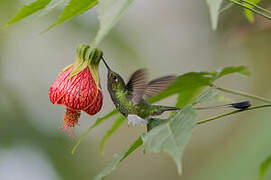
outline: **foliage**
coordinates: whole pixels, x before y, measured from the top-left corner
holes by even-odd
[[[255,21],[254,15],[253,15],[252,11],[248,9],[244,9],[244,13],[247,19],[252,23]],[[248,0],[248,2],[255,4],[261,3],[259,2],[262,0]],[[253,6],[252,5],[248,5],[248,7],[253,8]]]
[[[199,95],[195,100],[193,104],[198,104],[207,102],[224,101],[232,101],[231,99],[226,97],[217,91],[216,88],[212,88],[214,87],[210,88]]]
[[[255,13],[268,19],[271,20],[271,15],[270,11],[259,6],[256,4],[260,3],[260,0],[224,0],[227,1],[229,4],[225,7],[227,8],[221,8],[221,6],[223,2],[223,0],[206,0],[208,7],[209,7],[211,22],[213,30],[216,30],[220,13],[227,9],[229,8],[227,7],[233,7],[230,5],[234,4],[240,7],[244,8],[244,14],[245,16],[251,23],[254,22],[254,17],[253,13]]]
[[[259,180],[264,180],[264,177],[268,170],[269,169],[271,168],[271,156],[270,156],[264,161],[263,161],[260,167],[260,169]]]
[[[52,0],[35,0],[37,1],[30,3],[32,4],[26,5],[20,10],[8,21],[7,25],[10,25],[19,21],[26,17],[31,15],[46,7],[50,2]]]
[[[179,174],[182,172],[180,159],[186,145],[187,144],[192,133],[192,130],[196,123],[196,114],[192,107],[193,106],[187,106],[175,114],[167,120],[164,121],[168,121],[160,125],[159,125],[152,129],[142,137],[143,141],[143,146],[147,151],[160,152],[167,152],[174,160],[177,165]]]
[[[128,7],[132,4],[133,0],[100,0],[98,3],[98,0],[70,0],[68,4],[64,8],[62,12],[57,21],[50,26],[45,30],[48,30],[72,18],[84,13],[92,8],[98,4],[98,17],[100,21],[100,28],[94,40],[92,46],[96,47],[108,33],[114,25],[118,22],[120,18]],[[229,8],[221,8],[222,4],[227,1],[229,5],[234,4],[243,8],[244,8],[244,14],[250,22],[254,22],[254,17],[253,12],[264,17],[271,19],[271,12],[257,5],[262,0],[205,0],[209,8],[212,27],[215,30],[217,27],[218,22],[220,13],[224,10]],[[21,20],[43,9],[42,15],[48,13],[53,9],[68,0],[37,0],[21,8],[8,22],[5,26],[8,26]],[[230,7],[232,6],[225,6]]]
[[[60,24],[72,18],[84,13],[89,10],[93,8],[94,6],[98,4],[98,10],[98,15],[100,22],[100,27],[98,32],[93,42],[91,47],[93,48],[97,47],[102,40],[109,32],[118,21],[125,11],[131,4],[134,0],[101,0],[98,2],[98,0],[70,0],[68,4],[64,9],[57,21],[46,29],[44,32],[48,31],[55,26]],[[37,0],[29,5],[25,6],[19,11],[15,15],[6,25],[9,25],[19,21],[26,17],[31,15],[43,9],[45,9],[42,14],[47,14],[45,13],[49,11],[66,1],[56,2],[48,8],[45,7],[52,1],[50,0]]]
[[[97,5],[98,1],[96,0],[79,0],[81,1],[75,0],[71,0],[67,6],[64,9],[62,13],[56,22],[50,26],[47,30],[48,30],[59,24],[63,23],[65,21],[81,14],[90,9],[96,5]]]
[[[99,2],[98,9],[98,15],[100,22],[100,27],[98,32],[94,40],[93,45],[95,47],[97,46],[108,33],[111,29],[119,20],[122,15],[125,11],[131,4],[134,1],[132,0],[103,0]]]

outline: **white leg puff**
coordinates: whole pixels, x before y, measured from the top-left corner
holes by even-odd
[[[137,126],[138,125],[142,125],[147,123],[147,121],[138,116],[134,114],[129,114],[128,117],[128,125]]]

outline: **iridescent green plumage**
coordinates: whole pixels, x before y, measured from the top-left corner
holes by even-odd
[[[179,108],[163,106],[153,105],[149,104],[146,100],[147,98],[156,94],[168,87],[169,84],[173,82],[176,78],[176,76],[167,76],[159,78],[148,83],[147,78],[146,69],[140,69],[134,72],[127,84],[126,84],[121,76],[115,72],[111,70],[104,60],[103,60],[108,70],[108,79],[107,84],[109,93],[118,111],[127,117],[129,115],[136,115],[142,119],[146,120],[150,117],[161,114],[166,111],[178,110]]]

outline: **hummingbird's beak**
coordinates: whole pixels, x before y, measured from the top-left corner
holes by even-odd
[[[111,71],[110,67],[108,65],[102,56],[101,58],[105,65],[109,72],[110,71]]]

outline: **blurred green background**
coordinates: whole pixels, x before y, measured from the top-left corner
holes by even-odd
[[[128,127],[126,123],[116,132],[106,145],[104,158],[99,153],[99,142],[114,120],[112,118],[93,130],[80,146],[76,154],[71,156],[71,150],[76,140],[68,137],[67,133],[56,130],[61,124],[65,109],[61,106],[51,104],[48,97],[48,89],[62,68],[71,63],[75,60],[75,50],[78,44],[91,42],[98,28],[98,21],[94,9],[59,26],[44,34],[39,33],[50,25],[55,20],[60,11],[56,10],[51,14],[40,19],[35,15],[0,32],[0,179],[7,180],[50,180],[78,180],[92,179],[105,165],[114,153],[124,151],[145,129],[141,127]],[[224,66],[243,65],[248,66],[252,74],[248,79],[237,75],[229,76],[217,82],[220,86],[248,92],[268,98],[271,96],[270,71],[271,63],[270,58],[271,22],[257,16],[255,25],[248,23],[241,13],[242,9],[234,7],[221,15],[218,31],[212,32],[210,24],[208,10],[205,1],[173,0],[168,1],[158,0],[147,1],[139,0],[134,2],[126,14],[101,45],[108,63],[127,80],[130,74],[138,68],[145,67],[149,69],[152,78],[168,74],[180,74],[191,71],[210,71]],[[194,180],[221,180],[225,179],[248,180],[254,180],[258,178],[259,166],[271,153],[271,109],[261,109],[226,118],[196,127],[191,140],[184,153],[183,166],[183,176],[178,176],[175,164],[168,155],[162,153],[158,154],[147,153],[143,155],[139,150],[121,163],[119,168],[106,178],[114,180],[125,179],[134,180],[143,179],[158,180],[171,179]],[[77,137],[89,127],[95,120],[113,109],[113,105],[106,89],[106,70],[104,66],[100,66],[100,72],[104,94],[104,104],[102,110],[96,115],[91,117],[84,114],[80,119],[80,126],[77,130]],[[2,27],[22,5],[26,1],[0,0],[0,23]],[[200,119],[214,115],[223,111],[199,113]],[[161,102],[169,105],[175,103],[175,96]],[[244,98],[229,96],[237,101]],[[267,173],[266,179],[271,179],[271,173]],[[268,7],[271,3],[266,2],[263,6]]]

